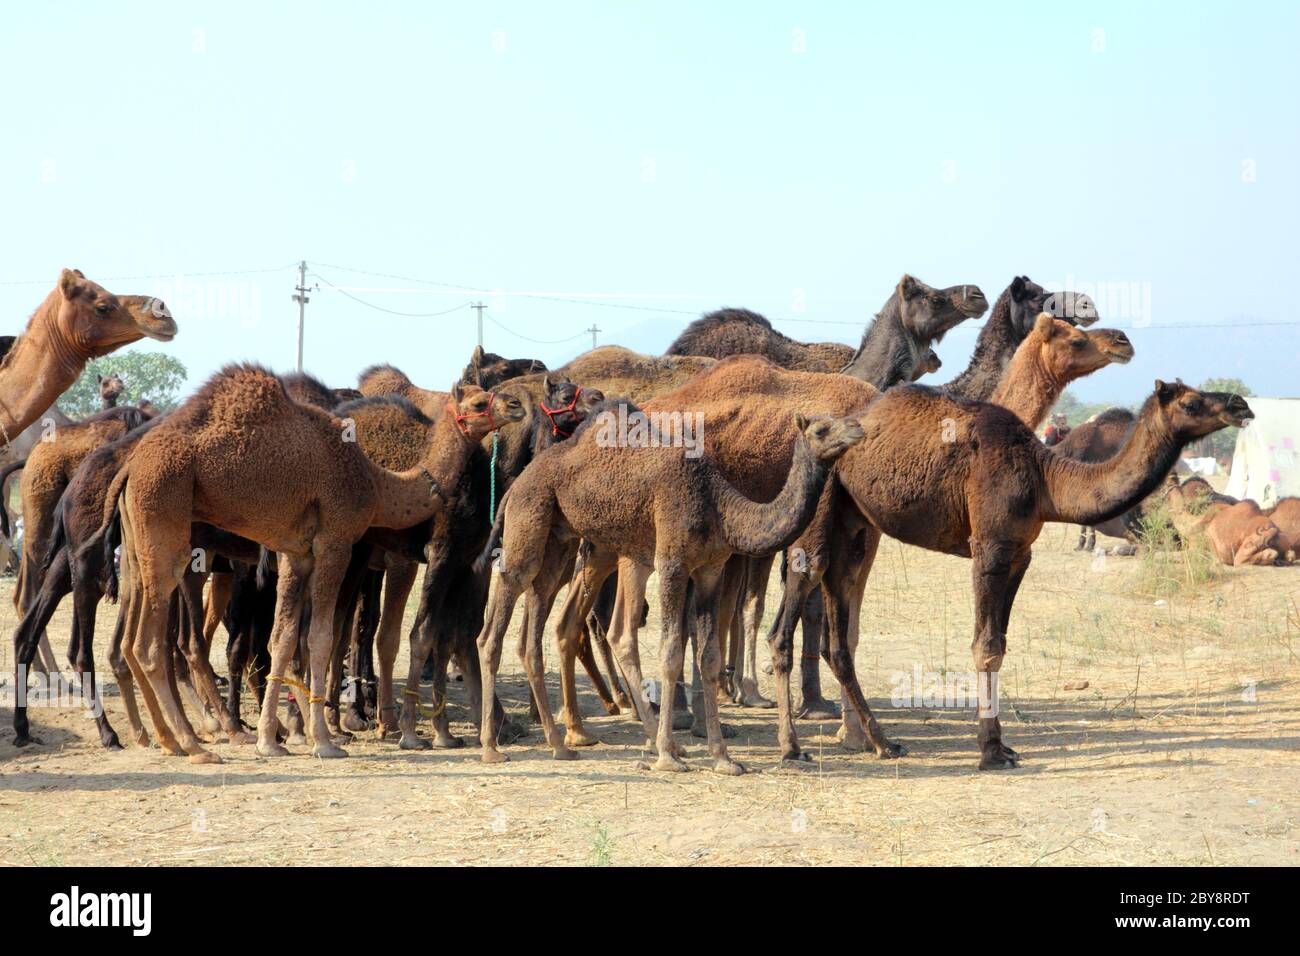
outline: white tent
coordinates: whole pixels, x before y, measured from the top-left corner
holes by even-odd
[[[1239,432],[1225,493],[1233,497],[1254,499],[1261,507],[1271,507],[1281,497],[1300,494],[1300,399],[1272,399],[1251,397],[1246,400],[1257,417]]]

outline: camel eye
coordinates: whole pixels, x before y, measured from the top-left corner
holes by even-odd
[[[1071,348],[1078,350],[1083,348],[1085,344],[1084,339],[1075,339],[1071,341]]]
[[[102,302],[96,305],[95,310],[99,315],[107,315],[111,310],[109,305]]]

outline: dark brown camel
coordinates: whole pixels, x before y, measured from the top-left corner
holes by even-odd
[[[965,285],[936,289],[909,275],[904,275],[890,297],[864,333],[860,346],[842,371],[865,381],[882,390],[895,384],[910,382],[915,376],[918,365],[924,364],[931,346],[961,322],[981,316],[988,308],[987,301],[978,286]]]
[[[1158,381],[1122,451],[1104,463],[1080,463],[1053,453],[1014,415],[996,405],[955,399],[923,386],[904,386],[885,393],[861,416],[866,438],[840,460],[835,471],[842,494],[822,585],[830,634],[829,661],[852,706],[853,718],[846,707],[846,738],[862,735],[880,757],[897,756],[902,750],[885,739],[870,712],[853,670],[862,593],[881,533],[916,546],[971,558],[976,611],[975,638],[972,647],[980,702],[979,737],[981,770],[1013,767],[1020,757],[1003,743],[997,712],[997,678],[1006,650],[1006,632],[1014,599],[1031,557],[1031,547],[1046,521],[1095,524],[1126,511],[1160,485],[1185,444],[1226,427],[1237,427],[1253,416],[1241,396],[1193,390],[1183,384]]]
[[[852,359],[855,351],[852,346],[839,343],[805,343],[790,338],[774,329],[766,318],[747,309],[725,308],[707,314],[692,322],[665,351],[665,355],[710,357],[719,360],[732,356],[746,354],[762,355],[781,367],[801,371],[834,372],[842,370]]]
[[[120,376],[111,372],[108,376],[96,375],[98,389],[101,401],[101,409],[105,410],[116,407],[120,396],[126,388]]]
[[[474,384],[485,389],[492,389],[506,381],[523,376],[547,372],[546,364],[537,359],[508,359],[494,353],[486,353],[481,346],[477,346],[461,376],[461,381],[468,384]]]
[[[1136,421],[1134,413],[1127,408],[1118,407],[1107,410],[1071,430],[1065,438],[1052,449],[1057,455],[1084,462],[1101,462],[1113,457],[1125,443]],[[1080,527],[1076,550],[1092,551],[1096,545],[1096,535],[1099,531],[1105,535],[1136,541],[1143,509],[1142,502],[1125,512],[1097,526]]]
[[[392,474],[369,462],[338,419],[289,398],[280,379],[261,368],[245,365],[225,368],[134,446],[107,497],[111,508],[121,502],[122,547],[135,571],[137,621],[128,622],[123,651],[140,685],[165,752],[185,751],[193,762],[216,762],[189,728],[160,663],[167,603],[189,559],[190,524],[205,521],[279,553],[279,590],[270,683],[283,682],[294,649],[298,617],[309,591],[313,610],[308,645],[310,728],[316,756],[346,756],[331,740],[324,720],[325,676],[332,649],[334,603],[354,545],[370,527],[407,528],[431,518],[445,506],[444,490],[456,487],[472,447],[492,429],[523,416],[517,400],[495,400],[479,388],[456,385],[436,441],[415,470]],[[258,751],[266,756],[288,753],[275,739],[277,693],[268,693],[258,725]]]
[[[78,270],[64,269],[55,288],[48,294],[0,362],[0,445],[6,445],[42,415],[79,377],[87,362],[147,336],[160,341],[171,341],[178,328],[161,300],[143,296],[117,296],[87,278]]]
[[[541,453],[513,485],[499,521],[502,547],[494,563],[499,578],[479,640],[485,709],[481,737],[485,763],[506,759],[497,749],[486,702],[492,697],[503,638],[517,597],[528,592],[526,667],[545,735],[558,760],[576,757],[556,728],[550,711],[541,659],[542,629],[549,610],[544,601],[567,570],[551,540],[582,537],[587,543],[581,590],[572,591],[556,632],[563,661],[571,661],[585,619],[604,579],[620,558],[642,580],[657,571],[663,616],[663,687],[673,688],[680,679],[688,592],[693,591],[695,621],[699,634],[699,666],[711,692],[704,695],[709,746],[716,771],[735,774],[744,770],[727,755],[715,704],[721,664],[713,625],[718,587],[727,558],[736,553],[761,554],[779,549],[795,537],[816,507],[831,462],[860,437],[854,421],[824,418],[811,424],[795,416],[799,439],[782,492],[765,505],[750,501],[728,484],[709,457],[662,444],[684,438],[682,418],[675,423],[676,437],[625,401],[612,401],[598,410],[571,440]],[[686,770],[672,737],[672,693],[666,693],[658,726],[646,702],[636,703],[648,737],[657,737],[658,770]],[[641,686],[639,658],[632,647],[622,642],[615,647],[624,674],[633,688]],[[561,671],[565,702],[573,700],[571,667]],[[640,589],[629,587],[639,613]]]

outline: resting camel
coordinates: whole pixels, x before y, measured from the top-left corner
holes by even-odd
[[[79,376],[88,361],[145,337],[168,342],[176,335],[177,325],[161,300],[143,296],[117,296],[87,278],[78,270],[64,269],[55,288],[48,294],[29,321],[23,334],[19,336],[0,362],[0,442],[7,444],[42,415]]]
[[[581,591],[573,591],[557,631],[562,660],[571,662],[583,622],[602,583],[620,557],[643,578],[657,571],[663,624],[663,687],[673,688],[681,678],[688,594],[692,594],[699,641],[698,665],[711,694],[704,695],[709,747],[716,771],[735,775],[744,769],[727,755],[716,708],[721,661],[713,628],[717,591],[727,559],[734,553],[763,554],[787,545],[812,515],[831,463],[861,436],[852,419],[820,419],[810,424],[799,414],[793,421],[799,436],[783,488],[769,503],[752,502],[727,482],[708,455],[690,456],[684,448],[660,447],[664,434],[628,402],[616,399],[599,408],[569,441],[542,452],[513,485],[494,531],[502,545],[495,567],[499,577],[479,641],[483,687],[482,760],[495,763],[506,758],[497,748],[487,702],[493,694],[502,641],[518,596],[528,592],[525,668],[546,736],[557,760],[576,757],[555,726],[549,706],[541,657],[542,630],[548,611],[547,598],[567,569],[555,542],[582,536],[586,545]],[[657,770],[686,770],[672,737],[672,692],[664,694],[657,733],[655,719],[645,702],[636,703],[648,738],[657,737]],[[621,642],[615,646],[623,673],[633,688],[641,686],[639,658],[631,646]],[[571,666],[561,671],[565,702],[573,700]]]
[[[1286,552],[1279,544],[1280,532],[1278,527],[1253,500],[1231,501],[1213,499],[1181,485],[1175,485],[1166,492],[1165,499],[1173,516],[1173,525],[1182,539],[1190,541],[1203,541],[1219,562],[1228,566],[1265,565],[1275,564]]]
[[[1281,557],[1288,561],[1300,560],[1300,498],[1294,497],[1281,498],[1273,507],[1263,510],[1264,516],[1270,519],[1279,530],[1276,546]]]
[[[1226,427],[1238,427],[1254,415],[1240,395],[1197,391],[1181,383],[1157,382],[1121,452],[1103,463],[1080,463],[1055,454],[1010,412],[996,405],[956,399],[923,386],[907,385],[882,394],[861,417],[866,439],[842,457],[835,470],[841,497],[822,585],[829,628],[831,666],[852,705],[853,718],[846,707],[845,743],[862,738],[881,757],[899,756],[903,749],[887,741],[871,714],[852,669],[862,593],[881,533],[920,547],[971,558],[976,611],[975,637],[972,647],[980,700],[979,735],[981,769],[1013,768],[1020,756],[1004,744],[996,713],[997,679],[1006,650],[1006,633],[1013,600],[1031,558],[1031,547],[1046,521],[1095,524],[1126,511],[1161,484],[1185,444]]]
[[[190,559],[190,525],[207,522],[279,553],[278,599],[269,682],[283,682],[295,646],[297,622],[304,598],[310,598],[313,611],[308,639],[310,731],[317,757],[347,756],[330,738],[324,716],[326,672],[334,640],[333,613],[339,587],[355,544],[370,527],[409,528],[440,513],[478,440],[495,428],[523,417],[517,400],[495,397],[475,387],[455,385],[435,441],[416,468],[396,474],[372,464],[349,438],[343,423],[326,412],[292,401],[279,378],[258,366],[237,364],[215,375],[191,398],[138,441],[109,490],[107,507],[120,507],[123,545],[135,572],[137,620],[128,623],[123,652],[141,687],[165,753],[185,752],[193,763],[219,762],[190,729],[170,688],[162,659],[167,603]],[[267,694],[258,728],[258,752],[266,756],[288,753],[275,739],[278,692]]]

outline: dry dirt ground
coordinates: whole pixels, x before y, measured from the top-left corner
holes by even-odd
[[[475,748],[409,754],[389,742],[359,739],[350,745],[350,759],[326,762],[303,755],[265,761],[248,746],[216,744],[223,765],[196,767],[148,748],[103,753],[90,722],[75,710],[33,709],[33,725],[44,746],[15,749],[8,707],[0,708],[0,862],[7,864],[731,864],[1300,864],[1300,611],[1300,568],[1221,569],[1210,580],[1160,596],[1142,559],[1076,554],[1073,529],[1050,525],[1040,540],[1014,613],[1002,682],[1005,737],[1025,758],[1019,770],[977,773],[972,709],[891,705],[898,672],[966,672],[972,617],[968,562],[885,542],[868,589],[857,662],[863,684],[887,731],[911,753],[891,763],[840,750],[829,726],[800,723],[801,740],[815,759],[801,769],[777,765],[773,712],[725,707],[722,716],[740,730],[731,750],[752,772],[736,779],[707,773],[701,743],[684,734],[696,772],[668,776],[636,769],[642,742],[629,717],[590,716],[588,726],[605,741],[570,764],[553,762],[536,735],[507,748],[511,763],[487,768]],[[512,644],[502,666],[507,708],[522,719],[526,688]],[[0,670],[12,672],[12,577],[0,582],[0,622],[6,635]],[[463,685],[453,688],[455,732],[470,736]],[[103,665],[115,611],[100,614],[95,656]],[[51,627],[55,648],[62,656],[70,630],[66,603]],[[657,670],[657,615],[652,612],[643,653]],[[125,740],[126,719],[110,680],[108,712]],[[595,696],[581,675],[585,714],[599,713]]]

